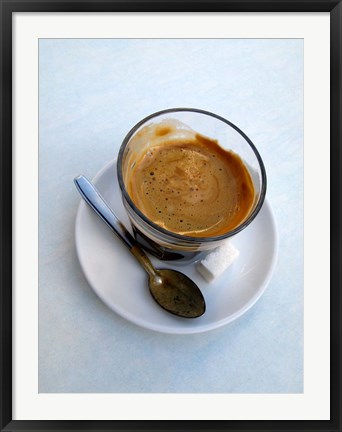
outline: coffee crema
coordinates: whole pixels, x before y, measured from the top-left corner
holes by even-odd
[[[255,195],[253,182],[247,168],[239,156],[233,152],[225,150],[214,140],[195,133],[179,137],[172,133],[172,127],[162,125],[155,128],[154,133],[157,139],[155,144],[145,150],[133,164],[126,182],[128,192],[133,202],[142,213],[156,224],[167,230],[178,234],[196,237],[210,237],[224,234],[240,225],[248,216],[254,203]]]

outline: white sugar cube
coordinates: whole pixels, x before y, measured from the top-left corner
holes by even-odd
[[[202,276],[209,282],[211,282],[223,273],[236,259],[239,255],[239,250],[232,244],[230,240],[226,240],[223,244],[215,249],[211,252],[202,260],[197,264],[197,269]]]

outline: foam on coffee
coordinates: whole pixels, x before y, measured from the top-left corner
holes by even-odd
[[[146,144],[146,137],[149,142],[141,153],[130,154],[130,168],[125,182],[130,197],[140,211],[156,224],[172,232],[195,237],[204,237],[221,235],[235,228],[245,220],[253,205],[255,193],[253,183],[247,168],[239,156],[231,151],[227,151],[220,147],[217,141],[201,135],[181,124],[170,121],[155,125],[149,125],[145,131],[141,130],[137,138]]]

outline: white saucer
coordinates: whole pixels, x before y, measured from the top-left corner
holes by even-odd
[[[79,206],[76,220],[75,235],[77,252],[81,266],[88,281],[99,297],[114,311],[128,320],[142,327],[165,333],[180,334],[200,333],[220,327],[236,319],[246,312],[262,295],[271,277],[275,266],[277,253],[277,235],[274,217],[269,202],[265,201],[261,211],[252,223],[231,241],[239,249],[240,254],[236,261],[218,278],[211,283],[207,283],[197,271],[194,264],[184,265],[168,265],[152,257],[152,262],[158,267],[170,267],[178,269],[196,282],[200,288],[206,301],[206,311],[203,316],[193,319],[181,318],[168,313],[158,306],[149,293],[146,274],[126,247],[100,219],[82,199]],[[93,181],[105,199],[122,222],[131,230],[129,221],[122,203],[116,172],[116,161],[110,161],[95,177]]]

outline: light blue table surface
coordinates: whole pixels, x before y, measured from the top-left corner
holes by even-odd
[[[239,40],[163,39],[141,40],[41,39],[39,43],[39,284],[39,392],[228,393],[299,393],[303,391],[303,41],[298,39]],[[115,314],[99,299],[85,279],[77,258],[74,239],[75,218],[80,198],[73,184],[73,178],[81,172],[91,179],[108,161],[115,157],[124,136],[135,123],[150,113],[170,107],[197,107],[214,112],[232,121],[250,137],[262,155],[268,175],[267,197],[274,210],[279,236],[279,257],[273,278],[263,296],[247,313],[232,323],[212,331],[193,335],[168,335],[141,328]]]

